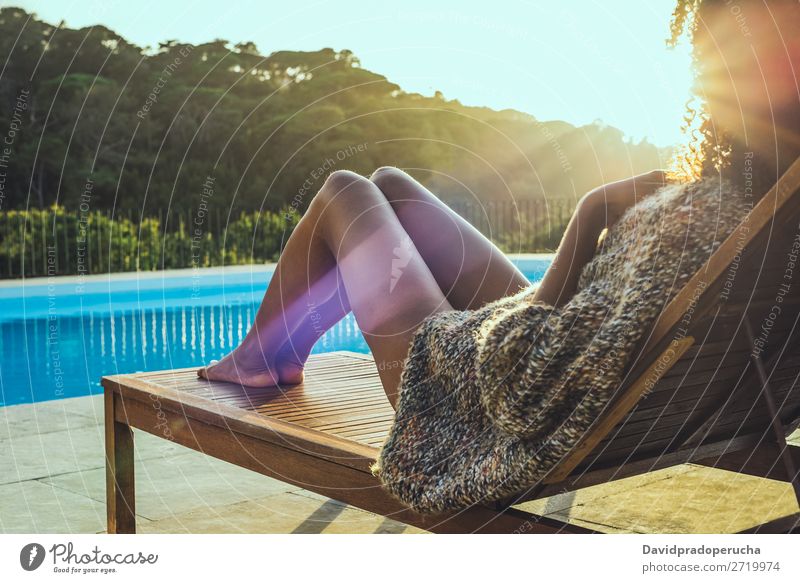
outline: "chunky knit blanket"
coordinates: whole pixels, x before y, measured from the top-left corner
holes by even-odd
[[[419,512],[439,512],[497,500],[517,494],[534,485],[569,452],[613,396],[632,353],[666,305],[742,219],[748,208],[745,195],[728,183],[707,179],[694,183],[664,187],[627,211],[608,233],[601,247],[581,273],[576,294],[567,304],[557,308],[533,300],[533,287],[473,310],[443,312],[427,318],[415,334],[402,377],[395,420],[373,470],[389,492]]]

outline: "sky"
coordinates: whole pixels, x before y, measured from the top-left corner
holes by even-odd
[[[55,23],[63,19],[73,29],[101,23],[139,46],[157,47],[159,42],[170,39],[197,44],[220,38],[235,42],[253,41],[264,55],[279,50],[351,49],[360,59],[363,67],[383,75],[407,91],[431,95],[439,89],[447,99],[458,99],[461,103],[498,109],[511,108],[529,113],[541,120],[562,120],[578,125],[598,120],[617,127],[633,140],[645,138],[661,147],[681,142],[680,125],[691,84],[689,49],[685,42],[673,50],[665,47],[674,0],[442,0],[403,0],[396,2],[349,0],[191,0],[18,0],[10,2],[3,0],[0,4],[18,6],[37,13],[40,19]]]

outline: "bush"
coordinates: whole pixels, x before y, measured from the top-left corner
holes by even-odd
[[[44,210],[10,211],[0,212],[0,276],[8,277],[85,274],[250,264],[277,260],[300,215],[289,207],[279,211],[245,212],[229,220],[227,216],[209,213],[202,216],[178,213],[143,218],[133,215],[111,217],[102,212],[71,213],[59,206]],[[571,201],[552,201],[546,205],[538,200],[514,204],[494,203],[480,204],[451,203],[452,208],[507,252],[515,253],[552,251],[557,246],[573,208]]]
[[[71,275],[244,264],[276,260],[294,225],[285,213],[271,211],[243,213],[225,225],[220,224],[220,217],[205,217],[202,222],[195,217],[174,216],[165,221],[160,217],[111,217],[101,212],[70,213],[59,206],[44,210],[8,211],[0,213],[0,273],[5,277]]]

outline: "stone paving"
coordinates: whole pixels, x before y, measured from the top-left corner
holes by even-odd
[[[136,430],[135,434],[138,531],[148,533],[418,533],[422,531],[228,464]],[[0,533],[97,533],[105,530],[103,422],[103,397],[93,396],[0,408]],[[524,507],[562,520],[607,532],[732,532],[798,511],[790,485],[687,464],[640,476],[528,503]],[[800,431],[792,436],[793,443],[800,446]]]

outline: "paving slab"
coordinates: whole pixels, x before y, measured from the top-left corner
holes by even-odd
[[[26,404],[0,407],[0,441],[23,436],[70,430],[101,424],[103,420],[103,406],[102,395],[92,397],[81,397],[42,402],[34,404]]]
[[[80,471],[105,467],[104,438],[104,427],[99,425],[90,425],[84,427],[38,434],[25,434],[0,441],[0,484],[56,476]],[[135,431],[135,455],[137,459],[157,459],[183,454],[191,450],[177,444],[140,431]]]
[[[392,532],[423,533],[423,531],[344,505],[336,501],[301,495],[289,492],[233,504],[188,512],[164,519],[143,524],[139,531],[149,533],[351,533],[387,533]]]
[[[6,483],[29,480],[104,466],[103,441],[102,427],[94,425],[80,428],[39,434],[27,434],[0,442],[0,483]]]
[[[134,430],[137,479],[137,512],[141,532],[354,532],[407,533],[424,531],[343,504],[204,455],[142,431]],[[27,405],[0,407],[0,532],[101,532],[105,527],[105,473],[102,394]],[[789,485],[690,464],[683,465],[523,504],[524,509],[605,532],[732,532],[798,511]],[[790,443],[800,446],[800,429],[788,438]]]
[[[787,438],[787,442],[792,444],[796,446],[800,446],[800,428],[795,431]]]
[[[93,533],[106,527],[105,504],[96,501],[35,480],[0,485],[0,532],[5,534],[12,533]]]
[[[569,515],[565,511],[574,506],[587,505],[593,503],[597,503],[599,499],[613,495],[648,486],[654,483],[670,479],[693,469],[690,465],[680,465],[640,475],[614,481],[575,491],[567,492],[549,497],[530,501],[517,506],[522,509],[541,515],[550,515],[560,511],[562,515]]]
[[[584,520],[634,532],[653,533],[730,533],[739,531],[798,511],[798,506],[790,485],[782,482],[757,478],[717,469],[692,466],[691,470],[671,478],[596,499],[555,512],[550,515],[563,520]]]
[[[213,512],[214,508],[254,499],[263,498],[271,494],[293,491],[299,488],[187,449],[186,454],[135,460],[136,482],[136,514],[153,521],[194,510]],[[105,501],[105,468],[60,475],[42,480],[47,483],[100,502]]]

